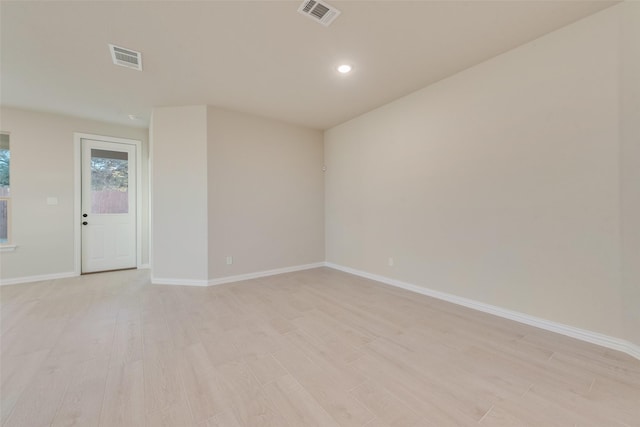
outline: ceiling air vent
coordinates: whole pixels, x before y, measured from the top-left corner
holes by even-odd
[[[142,71],[142,64],[141,53],[117,46],[110,44],[109,45],[113,62],[116,65],[122,66]]]
[[[298,12],[320,23],[325,26],[329,26],[341,13],[338,9],[320,0],[305,0],[298,9]]]

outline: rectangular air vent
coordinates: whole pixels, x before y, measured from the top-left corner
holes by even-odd
[[[338,9],[320,0],[305,0],[298,9],[298,12],[320,23],[325,26],[329,26],[341,13]]]
[[[110,49],[112,58],[114,64],[142,71],[142,64],[141,53],[132,50],[109,44]]]

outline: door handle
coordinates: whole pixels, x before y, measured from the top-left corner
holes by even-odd
[[[86,221],[82,222],[82,225],[88,225],[88,223],[89,222]]]

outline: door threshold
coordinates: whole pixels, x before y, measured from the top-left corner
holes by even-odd
[[[84,272],[80,274],[82,275],[87,275],[103,273],[121,271],[131,270],[135,270],[138,268],[136,267],[130,267],[132,268],[127,268],[117,269],[107,270],[91,272]]]

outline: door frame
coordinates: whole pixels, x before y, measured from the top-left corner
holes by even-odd
[[[125,144],[134,146],[136,155],[136,250],[136,268],[142,268],[142,169],[141,148],[142,142],[138,140],[83,133],[74,133],[74,272],[76,276],[81,275],[81,256],[82,252],[81,217],[81,188],[82,176],[81,172],[82,160],[81,139],[88,139],[106,142]]]

